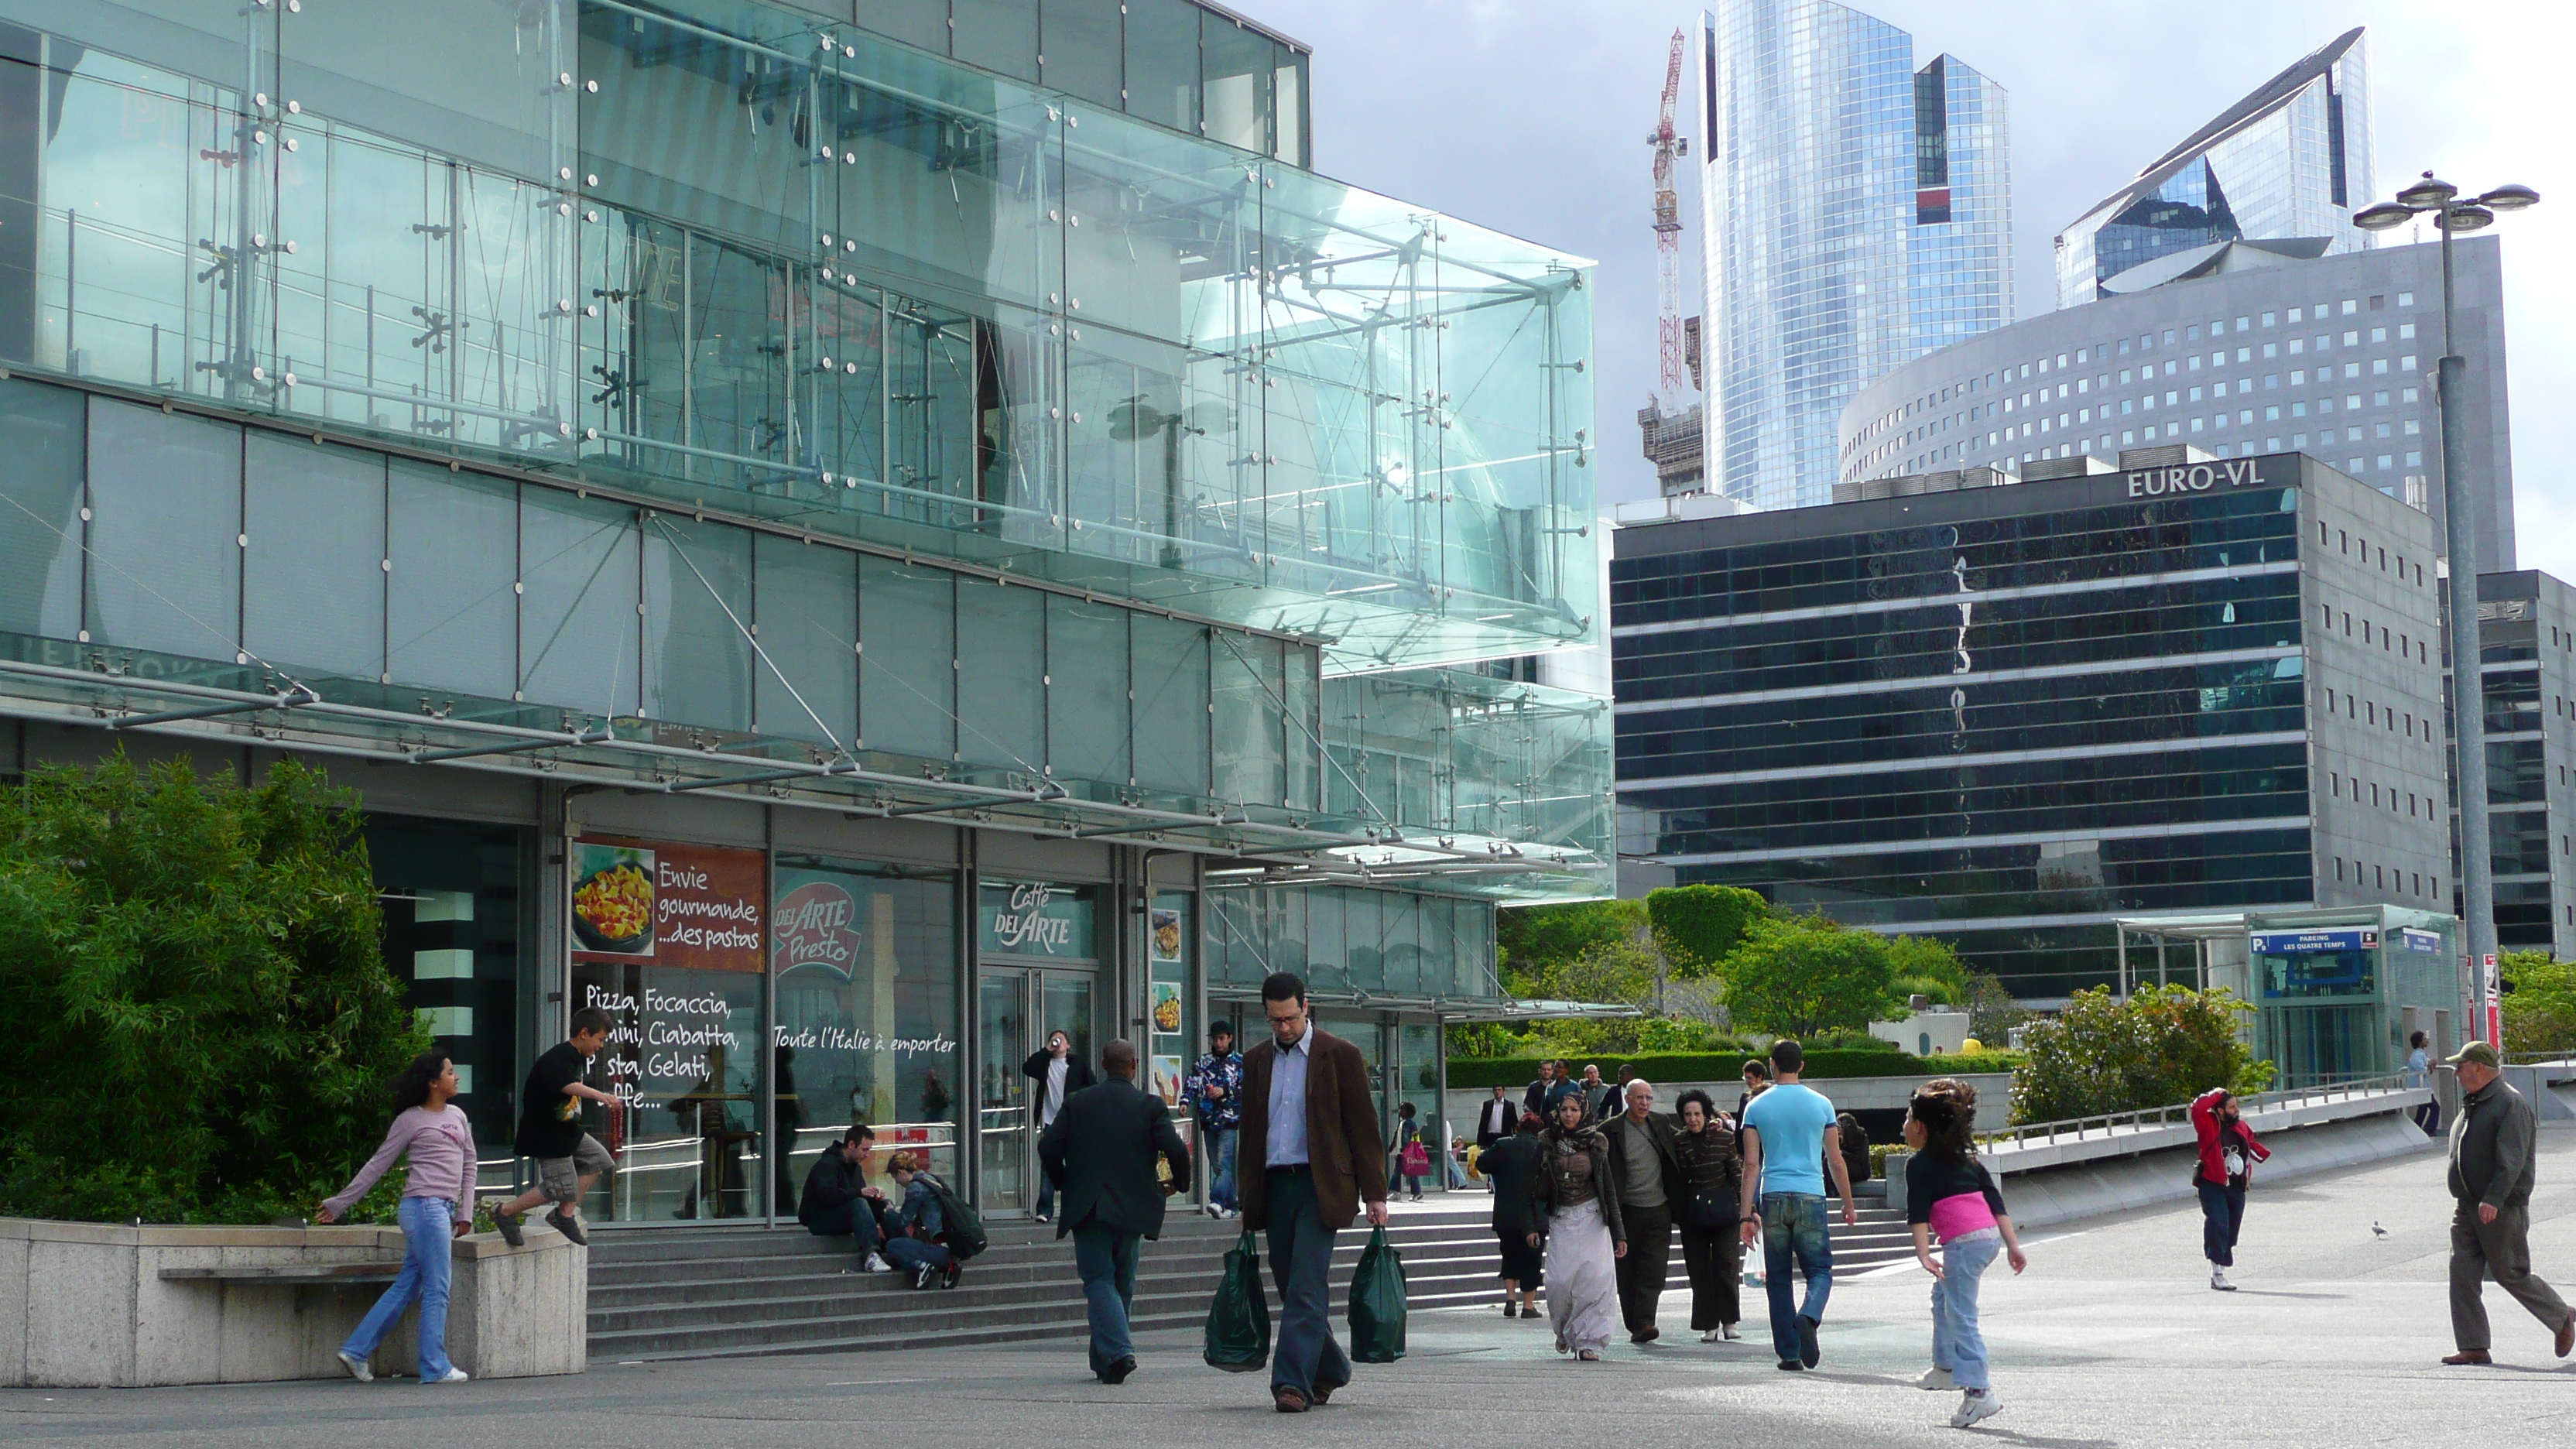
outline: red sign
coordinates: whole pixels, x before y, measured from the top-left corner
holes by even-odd
[[[766,857],[759,851],[683,844],[592,838],[572,844],[571,926],[575,961],[651,964],[669,968],[760,973],[766,957]]]
[[[856,904],[847,889],[826,880],[810,880],[780,895],[772,915],[773,963],[780,975],[801,965],[828,969],[846,980],[852,975],[862,941],[856,929]]]

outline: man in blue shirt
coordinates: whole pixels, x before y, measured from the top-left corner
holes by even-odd
[[[1234,1049],[1231,1023],[1219,1021],[1210,1030],[1210,1050],[1197,1060],[1187,1078],[1187,1088],[1198,1114],[1204,1155],[1210,1169],[1208,1215],[1216,1217],[1235,1214],[1238,1205],[1235,1181],[1236,1151],[1243,1059]]]
[[[1765,1285],[1778,1368],[1792,1371],[1815,1368],[1820,1358],[1818,1328],[1831,1288],[1831,1242],[1824,1201],[1824,1178],[1828,1170],[1842,1201],[1845,1226],[1857,1227],[1857,1214],[1847,1168],[1840,1151],[1836,1109],[1826,1097],[1799,1084],[1804,1050],[1796,1040],[1782,1037],[1770,1050],[1775,1084],[1746,1105],[1743,1123],[1742,1241],[1749,1247],[1760,1232],[1764,1251]],[[1803,1305],[1794,1301],[1790,1276],[1793,1257],[1806,1282]]]

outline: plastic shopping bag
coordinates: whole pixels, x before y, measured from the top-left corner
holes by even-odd
[[[1394,1362],[1405,1355],[1406,1279],[1400,1252],[1390,1244],[1384,1227],[1375,1228],[1358,1261],[1350,1291],[1348,1321],[1351,1337],[1350,1356],[1354,1361],[1381,1364]]]
[[[1231,1372],[1250,1372],[1265,1368],[1271,1345],[1271,1329],[1254,1233],[1246,1230],[1225,1257],[1223,1274],[1206,1319],[1203,1356],[1208,1365]]]

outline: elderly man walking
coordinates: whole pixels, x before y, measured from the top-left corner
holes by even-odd
[[[1165,1101],[1134,1086],[1138,1057],[1132,1043],[1118,1038],[1102,1048],[1103,1082],[1071,1095],[1039,1139],[1041,1167],[1063,1191],[1058,1236],[1073,1235],[1077,1269],[1084,1287],[1091,1338],[1089,1366],[1102,1383],[1119,1385],[1137,1369],[1129,1327],[1141,1238],[1157,1238],[1164,1223],[1167,1189],[1155,1171],[1158,1157],[1169,1167],[1171,1183],[1184,1186],[1190,1182],[1191,1161],[1171,1122]]]
[[[2554,1352],[2563,1359],[2576,1347],[2576,1315],[2554,1289],[2531,1271],[2528,1204],[2535,1182],[2536,1114],[2526,1099],[2500,1077],[2500,1059],[2491,1044],[2472,1040],[2451,1057],[2463,1098],[2449,1136],[2448,1185],[2456,1204],[2451,1232],[2450,1303],[2457,1352],[2442,1359],[2446,1365],[2490,1364],[2490,1328],[2482,1300],[2483,1281],[2491,1272],[2498,1285],[2554,1332]]]
[[[1679,1164],[1672,1119],[1654,1111],[1655,1087],[1639,1077],[1625,1082],[1625,1110],[1605,1125],[1626,1235],[1627,1253],[1614,1264],[1621,1311],[1633,1343],[1643,1344],[1658,1339],[1657,1310],[1668,1275],[1675,1200],[1685,1179]]]

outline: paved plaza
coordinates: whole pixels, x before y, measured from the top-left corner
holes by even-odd
[[[1926,1279],[1909,1264],[1837,1285],[1818,1373],[1776,1372],[1758,1316],[1743,1343],[1704,1348],[1686,1333],[1687,1299],[1666,1297],[1667,1344],[1614,1348],[1601,1365],[1573,1365],[1552,1353],[1545,1325],[1456,1310],[1416,1316],[1405,1361],[1362,1374],[1334,1403],[1300,1419],[1271,1412],[1261,1376],[1227,1376],[1200,1365],[1196,1333],[1157,1333],[1139,1344],[1143,1371],[1121,1389],[1091,1383],[1075,1342],[929,1352],[595,1367],[589,1375],[424,1389],[409,1381],[0,1394],[0,1443],[34,1445],[328,1446],[421,1443],[475,1449],[566,1443],[707,1449],[860,1442],[1099,1449],[1391,1442],[1417,1449],[1528,1444],[1817,1446],[1957,1443],[1944,1421],[1955,1399],[1907,1385],[1927,1360]],[[2029,1275],[1989,1274],[1985,1320],[2006,1411],[1971,1434],[2051,1449],[2191,1445],[2344,1446],[2433,1440],[2511,1444],[2563,1443],[2576,1390],[2576,1360],[2555,1361],[2540,1326],[2490,1287],[2499,1364],[2448,1370],[2434,1361],[2450,1348],[2444,1293],[2447,1207],[2437,1151],[2411,1159],[2255,1189],[2233,1296],[2207,1290],[2196,1209],[2187,1202],[2035,1233]],[[2576,1130],[2544,1133],[2533,1245],[2543,1274],[2576,1288]]]

